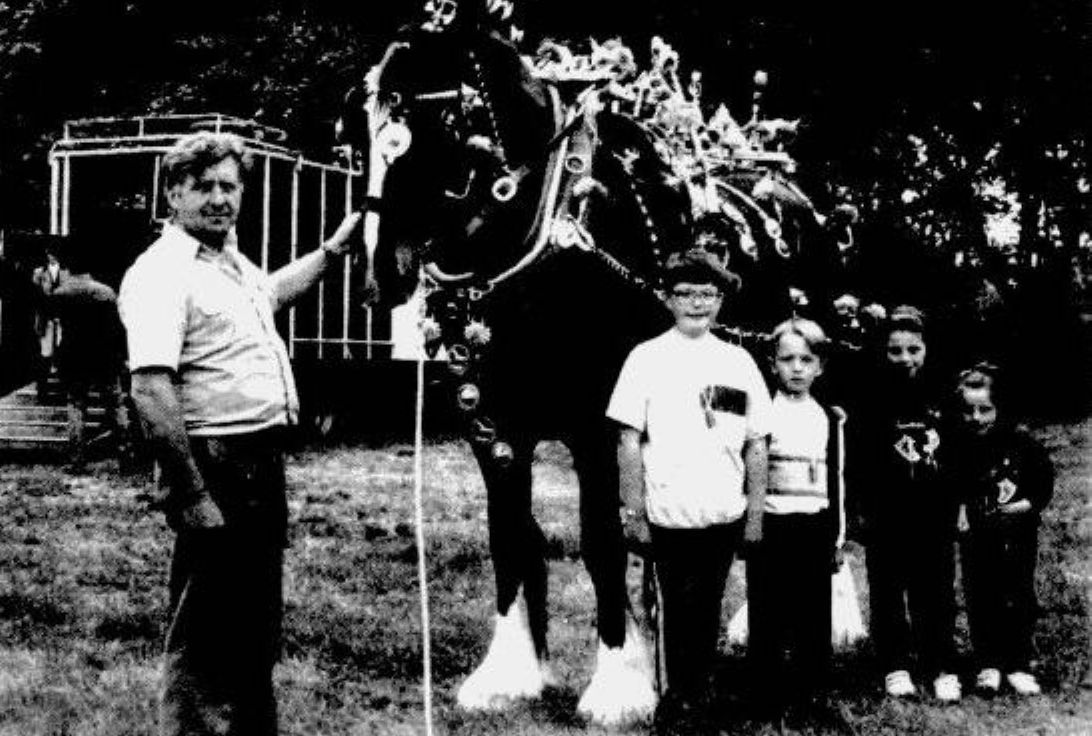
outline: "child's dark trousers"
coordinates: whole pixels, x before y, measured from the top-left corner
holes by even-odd
[[[996,668],[1005,672],[1028,671],[1033,657],[1032,637],[1038,609],[1034,585],[1038,545],[1038,515],[1030,514],[1011,519],[1002,518],[962,535],[960,542],[961,563],[975,661],[979,668]]]
[[[941,529],[917,527],[914,533],[889,527],[881,533],[875,532],[866,549],[872,635],[879,665],[884,673],[899,670],[913,670],[915,652],[919,673],[931,680],[941,673],[952,673],[956,665],[954,643],[955,608],[954,589],[954,541]]]
[[[733,523],[693,529],[678,529],[651,525],[653,553],[662,602],[661,620],[664,658],[668,691],[683,699],[699,699],[707,686],[717,648],[721,622],[721,604],[729,569],[741,540],[742,520]]]
[[[828,515],[822,512],[813,514],[766,514],[764,518],[763,542],[747,558],[748,632],[748,658],[754,677],[753,686],[762,698],[786,703],[805,700],[817,693],[824,683],[831,654],[831,603],[832,545]]]

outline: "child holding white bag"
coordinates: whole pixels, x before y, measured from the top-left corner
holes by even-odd
[[[811,394],[812,383],[822,372],[826,335],[814,321],[794,318],[777,326],[773,332],[772,370],[778,386],[773,400],[768,480],[762,540],[747,556],[748,655],[757,704],[778,712],[790,704],[807,704],[818,695],[825,683],[832,647],[832,573],[841,566],[845,527],[843,470],[845,414],[838,408],[822,406]]]

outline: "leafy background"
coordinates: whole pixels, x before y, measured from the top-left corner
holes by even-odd
[[[766,69],[771,79],[766,102],[770,115],[803,118],[807,128],[793,149],[814,181],[832,197],[850,194],[875,220],[912,220],[942,246],[977,235],[984,210],[1003,203],[975,191],[983,177],[1004,179],[1006,192],[1019,192],[1025,226],[1022,247],[1040,248],[1039,230],[1057,241],[1050,246],[1079,252],[1081,233],[1089,230],[1088,154],[1085,133],[1092,97],[1092,6],[1083,0],[1016,0],[1009,3],[924,1],[894,5],[856,0],[816,3],[788,0],[769,4],[716,2],[526,0],[516,9],[528,49],[545,35],[570,41],[619,35],[642,55],[652,34],[660,33],[679,50],[684,66],[704,71],[707,101],[729,100],[738,119],[746,117],[753,71]],[[48,222],[46,151],[67,118],[218,110],[288,129],[291,141],[309,153],[327,153],[340,97],[379,53],[395,27],[413,18],[419,3],[341,3],[330,0],[194,0],[182,6],[144,0],[4,0],[0,10],[0,226],[34,228]],[[1041,224],[1040,202],[1048,204],[1057,232]]]

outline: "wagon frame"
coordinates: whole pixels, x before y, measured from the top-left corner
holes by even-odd
[[[161,158],[179,138],[196,130],[237,133],[253,159],[251,169],[243,175],[247,193],[238,223],[239,249],[263,270],[271,271],[316,248],[334,230],[359,196],[364,175],[347,146],[334,148],[328,161],[313,159],[286,145],[287,134],[278,128],[220,113],[202,113],[78,119],[68,121],[47,155],[50,172],[49,233],[70,237],[79,248],[89,242],[103,253],[100,269],[114,286],[169,216],[162,184]],[[310,422],[325,435],[335,415],[341,419],[364,404],[374,408],[406,393],[402,388],[412,371],[406,361],[425,356],[418,326],[420,303],[391,309],[365,306],[357,293],[363,282],[347,258],[341,268],[327,274],[319,285],[276,319],[294,365]]]

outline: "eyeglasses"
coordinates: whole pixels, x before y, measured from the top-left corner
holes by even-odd
[[[680,300],[685,300],[693,302],[709,302],[714,301],[720,298],[721,294],[719,290],[710,288],[706,289],[678,288],[672,290],[672,296]]]

